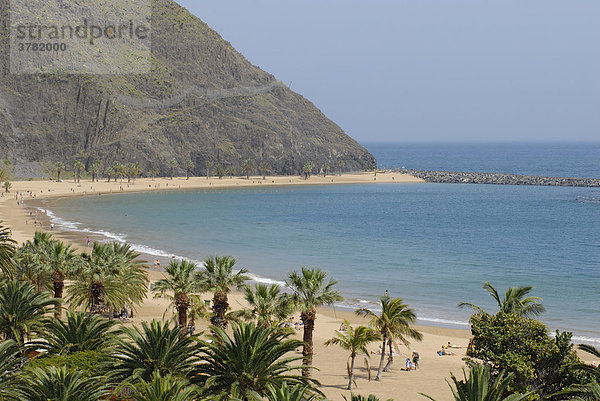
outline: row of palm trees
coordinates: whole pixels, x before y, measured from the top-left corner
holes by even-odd
[[[207,180],[213,175],[221,179],[225,176],[233,177],[239,173],[248,179],[257,172],[265,179],[267,174],[273,171],[270,164],[266,162],[262,162],[257,165],[252,159],[244,159],[240,165],[239,171],[233,165],[215,164],[210,161],[206,161],[204,166]],[[95,182],[102,173],[108,181],[126,178],[129,183],[141,175],[143,171],[139,163],[127,162],[129,163],[114,162],[103,170],[103,162],[100,160],[96,160],[87,167],[87,170],[91,177],[91,181]],[[169,176],[172,180],[177,169],[184,168],[186,172],[186,180],[192,176],[192,172],[196,166],[192,160],[188,160],[181,166],[177,160],[171,159],[168,164]],[[86,165],[83,161],[83,155],[79,155],[73,162],[72,167],[74,182],[79,183],[82,174],[86,169]],[[56,162],[54,165],[54,171],[57,181],[60,181],[63,173],[67,168],[63,162]],[[302,169],[302,173],[307,180],[314,171],[317,165],[311,162],[304,164]],[[321,167],[320,173],[326,176],[331,170],[331,163],[324,163]],[[153,178],[160,174],[159,170],[155,168],[151,168],[146,171],[146,175]],[[340,176],[345,164],[341,159],[336,164]],[[5,173],[6,177],[0,176],[0,181],[7,181],[8,177]]]

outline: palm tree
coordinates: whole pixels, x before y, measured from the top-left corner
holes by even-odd
[[[211,174],[211,168],[212,168],[214,164],[210,161],[206,161],[205,163],[206,171],[206,175],[207,179],[209,179]]]
[[[263,176],[263,180],[265,180],[268,173],[271,172],[271,168],[269,164],[265,162],[264,162],[260,164],[258,168],[260,172]]]
[[[152,380],[155,373],[161,376],[171,375],[181,378],[187,377],[198,360],[196,347],[197,337],[186,334],[184,328],[176,326],[170,327],[168,322],[162,323],[154,319],[150,324],[143,322],[141,328],[135,327],[127,327],[122,330],[126,338],[119,338],[117,346],[114,350],[113,357],[116,361],[114,370],[115,378],[123,380],[128,379],[134,381],[138,379],[147,381]]]
[[[342,173],[342,170],[345,164],[346,163],[342,160],[340,160],[337,162],[338,172],[341,177]]]
[[[469,377],[463,368],[464,380],[459,380],[451,373],[451,378],[454,384],[454,388],[448,383],[452,391],[455,401],[520,401],[528,398],[530,393],[522,395],[514,394],[504,397],[511,382],[513,374],[512,373],[505,376],[505,372],[501,372],[499,376],[494,380],[491,379],[490,367],[486,365],[475,365],[470,367]],[[421,393],[420,394],[433,401],[436,401],[431,397]]]
[[[314,168],[314,163],[310,162],[303,166],[302,171],[304,175],[305,180],[307,180],[310,176]]]
[[[301,384],[297,384],[291,387],[285,382],[280,386],[267,386],[267,401],[317,401],[321,399],[320,395],[312,391],[308,386]]]
[[[45,232],[36,231],[32,240],[27,240],[18,250],[15,259],[17,270],[17,277],[18,279],[27,281],[35,285],[38,292],[44,291],[46,289],[51,290],[47,285],[50,280],[50,270],[47,265],[49,249],[53,246],[54,240],[52,234]]]
[[[136,178],[140,175],[141,171],[141,169],[139,163],[128,163],[124,166],[123,171],[128,180],[128,183],[132,181],[132,179],[135,183],[135,178]]]
[[[178,166],[178,164],[176,160],[174,159],[169,162],[170,176],[171,180],[173,180],[174,172],[175,168],[179,167]]]
[[[246,275],[247,270],[242,268],[236,273],[233,272],[233,268],[236,262],[235,258],[228,256],[213,256],[205,259],[203,264],[204,269],[196,274],[196,279],[203,291],[211,292],[214,294],[213,299],[213,306],[214,316],[210,319],[213,325],[225,328],[228,325],[225,316],[229,308],[228,298],[228,294],[233,287],[242,288],[246,282],[251,278]]]
[[[234,315],[247,320],[256,320],[259,326],[266,327],[276,325],[287,318],[293,311],[293,307],[291,301],[287,295],[281,292],[281,288],[275,284],[268,286],[264,284],[257,283],[254,289],[247,287],[244,289],[246,301],[250,307],[233,313]]]
[[[111,167],[110,167],[105,170],[105,174],[107,178],[107,182],[111,183],[110,182],[112,177],[115,173],[114,169]],[[116,177],[115,180],[116,182]]]
[[[336,332],[335,337],[324,342],[326,346],[333,345],[337,345],[346,350],[350,351],[350,356],[351,362],[348,368],[349,381],[347,389],[351,391],[354,380],[354,369],[355,359],[358,354],[364,354],[367,358],[371,357],[367,349],[367,345],[375,341],[381,340],[381,336],[378,332],[371,328],[363,326],[353,328],[347,320],[344,323],[347,328],[344,333]]]
[[[78,159],[76,159],[73,164],[74,174],[75,172],[74,182],[79,183],[80,181],[81,172],[85,167],[85,165]]]
[[[237,174],[237,171],[235,167],[231,166],[230,166],[225,169],[226,176],[227,174],[230,178],[234,178],[232,177]]]
[[[214,174],[220,179],[224,178],[223,177],[226,173],[226,169],[220,164],[219,164],[215,166]]]
[[[71,275],[75,258],[75,253],[70,244],[69,245],[57,240],[51,240],[44,255],[45,260],[44,263],[48,272],[50,272],[50,276],[53,284],[54,294],[54,298],[62,300],[63,296],[64,282],[65,278]],[[60,303],[56,309],[56,316],[60,317],[62,309]]]
[[[101,169],[102,163],[102,161],[100,160],[96,160],[96,161],[92,163],[90,167],[90,171],[92,178],[92,182],[95,182],[98,175]]]
[[[56,318],[47,320],[44,325],[44,329],[41,335],[42,341],[36,342],[36,346],[40,349],[44,349],[48,354],[57,355],[67,355],[76,352],[90,351],[101,352],[105,352],[115,343],[117,336],[114,330],[117,321],[105,319],[97,315],[91,315],[80,312],[78,313],[67,311],[66,322]]]
[[[296,307],[301,313],[300,317],[303,323],[303,364],[307,366],[311,366],[313,357],[313,334],[316,317],[316,307],[324,305],[331,305],[337,301],[342,301],[343,297],[336,291],[332,288],[338,283],[334,279],[325,283],[328,273],[318,268],[314,268],[302,267],[300,274],[296,271],[290,273],[286,284],[293,292],[292,298]],[[310,377],[310,369],[306,368],[303,371],[303,376]]]
[[[117,161],[115,161],[111,167],[114,175],[114,179],[115,183],[117,179],[118,178],[123,176],[124,165]]]
[[[13,340],[8,340],[0,343],[0,400],[4,400],[7,396],[11,395],[10,389],[14,387],[14,382],[15,380],[14,373],[17,372],[22,365],[24,361],[18,346]]]
[[[80,372],[70,370],[65,367],[58,368],[54,367],[47,367],[28,370],[27,374],[21,376],[16,386],[15,392],[18,394],[18,399],[25,401],[71,400],[84,401],[97,401],[104,398],[109,395],[109,389],[101,377],[91,377],[87,378]]]
[[[74,283],[67,288],[70,304],[79,305],[93,313],[101,313],[111,310],[119,310],[127,306],[132,307],[140,303],[145,298],[148,287],[148,278],[145,271],[146,266],[143,261],[136,260],[140,254],[132,250],[129,244],[114,243],[105,244],[94,243],[91,254],[85,253],[81,255],[81,264],[78,270],[74,275]]]
[[[401,298],[396,298],[392,299],[386,296],[380,297],[381,307],[381,314],[377,315],[364,307],[355,311],[358,316],[371,317],[371,325],[380,332],[383,341],[380,361],[377,375],[375,380],[381,380],[381,375],[383,371],[387,371],[393,362],[393,345],[395,341],[399,341],[408,346],[409,344],[408,337],[418,341],[422,341],[422,334],[410,326],[416,322],[416,313],[406,305]],[[388,362],[384,370],[383,364],[385,359],[386,349],[386,345],[389,349]]]
[[[322,167],[323,173],[323,175],[325,178],[331,169],[331,167],[329,163],[324,163]]]
[[[586,372],[597,379],[596,381],[583,385],[572,385],[552,395],[553,396],[558,396],[579,397],[573,400],[600,400],[600,384],[598,380],[600,380],[600,370],[596,367],[590,365],[579,363],[571,367],[575,370],[581,370]],[[600,359],[600,350],[590,345],[580,344],[578,348]]]
[[[49,294],[36,292],[34,286],[28,283],[11,280],[0,285],[0,333],[5,340],[14,340],[21,348],[24,344],[25,335],[40,332],[43,326],[43,318],[57,306],[58,301],[49,297]]]
[[[185,168],[186,166],[186,180],[189,180],[191,174],[191,170],[193,170],[195,166],[192,160],[188,160],[186,163]]]
[[[185,260],[180,261],[173,260],[165,270],[168,276],[154,283],[151,287],[151,291],[156,293],[155,297],[161,297],[171,299],[177,312],[179,326],[183,328],[187,327],[187,312],[191,305],[189,294],[200,291],[200,286],[194,274],[197,267],[195,263]],[[172,296],[167,292],[173,292]]]
[[[541,298],[527,295],[533,290],[533,286],[519,287],[509,287],[505,292],[503,297],[501,298],[498,292],[489,282],[484,282],[482,288],[489,292],[496,302],[499,308],[499,312],[516,314],[525,317],[535,317],[546,311],[544,307],[541,303]],[[475,310],[479,313],[484,312],[483,309],[471,303],[462,302],[457,306],[462,307],[469,307]]]
[[[133,400],[140,401],[191,401],[198,400],[200,395],[200,389],[196,386],[190,384],[187,380],[167,375],[163,377],[155,373],[152,377],[152,381],[141,381],[135,385],[135,391],[133,395]]]
[[[242,162],[241,167],[242,172],[245,174],[247,179],[251,178],[250,177],[254,172],[256,168],[254,162],[251,160],[247,159]]]
[[[257,326],[253,323],[233,324],[233,332],[231,338],[224,329],[215,326],[212,333],[209,337],[213,343],[204,342],[199,354],[202,361],[196,368],[192,379],[205,386],[209,393],[220,396],[225,396],[236,394],[244,399],[248,399],[252,393],[262,396],[266,395],[268,391],[268,386],[279,386],[285,383],[291,384],[314,385],[319,383],[313,380],[292,373],[303,367],[293,364],[302,357],[288,355],[295,353],[295,349],[301,345],[301,341],[292,338],[293,334],[291,330],[283,330],[278,328]]]
[[[0,271],[6,275],[7,277],[12,278],[14,273],[15,264],[14,259],[16,252],[16,246],[17,242],[12,239],[10,229],[2,225],[0,220]]]
[[[60,182],[61,173],[65,168],[64,164],[61,162],[56,162],[54,167],[57,175],[57,182]]]

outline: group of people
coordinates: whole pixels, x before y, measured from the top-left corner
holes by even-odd
[[[448,341],[447,345],[442,345],[441,350],[437,352],[439,356],[447,356],[456,355],[451,351],[449,350],[452,348],[459,348],[461,347],[454,346],[449,342]]]
[[[302,321],[296,321],[295,322],[294,317],[290,317],[289,319],[281,324],[281,327],[289,328],[293,328],[297,330],[300,330],[304,325]]]
[[[419,368],[420,357],[419,353],[415,350],[413,350],[411,357],[412,358],[406,358],[406,370],[409,371],[411,370],[415,370]]]

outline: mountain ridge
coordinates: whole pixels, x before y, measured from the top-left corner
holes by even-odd
[[[326,117],[309,101],[280,82],[271,74],[253,65],[205,23],[172,0],[153,0],[152,6],[152,73],[144,75],[10,75],[7,57],[2,60],[0,80],[0,157],[13,163],[16,177],[32,177],[46,175],[55,162],[71,163],[81,153],[87,169],[95,160],[102,160],[105,169],[115,161],[139,163],[142,169],[156,168],[163,174],[168,173],[171,160],[176,160],[181,173],[187,160],[194,162],[193,174],[204,174],[206,162],[239,168],[245,159],[268,164],[275,174],[299,174],[306,163],[313,162],[318,168],[328,162],[333,170],[336,162],[343,161],[346,170],[358,171],[373,168],[376,163],[374,157],[333,122]],[[3,54],[8,55],[7,19],[3,18],[1,48]],[[1,0],[2,16],[8,13],[6,0]]]

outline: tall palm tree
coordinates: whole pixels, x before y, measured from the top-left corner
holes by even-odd
[[[197,355],[197,336],[186,335],[183,328],[176,326],[171,328],[168,322],[162,323],[154,319],[150,324],[143,322],[141,328],[135,327],[127,327],[123,329],[125,337],[118,340],[118,344],[113,353],[113,357],[116,361],[114,370],[115,378],[123,380],[129,379],[134,381],[138,379],[148,381],[152,380],[154,373],[162,376],[171,375],[181,378],[187,377],[198,360]]]
[[[173,301],[177,313],[179,326],[183,328],[187,327],[187,312],[191,305],[189,294],[200,291],[200,285],[196,279],[195,272],[197,267],[195,263],[185,260],[180,261],[173,260],[165,269],[167,277],[156,282],[151,286],[151,290],[156,293],[155,297],[169,298]],[[171,291],[173,295],[168,294]]]
[[[314,385],[318,382],[293,373],[303,367],[295,364],[302,357],[290,356],[302,343],[298,340],[292,338],[293,334],[291,330],[283,330],[278,328],[257,326],[253,323],[233,324],[233,332],[231,337],[224,329],[215,326],[212,333],[209,337],[213,343],[204,342],[200,354],[201,363],[195,368],[192,380],[204,385],[208,392],[218,397],[228,396],[235,394],[247,400],[252,392],[261,396],[267,395],[268,386],[278,386],[284,383],[293,384]]]
[[[54,298],[61,300],[63,299],[64,280],[72,274],[75,260],[75,252],[71,247],[71,245],[54,239],[46,248],[44,257],[45,259],[44,263],[48,272],[50,273],[50,277],[53,284],[54,294]],[[56,316],[60,317],[62,308],[59,303],[56,309]]]
[[[354,382],[354,369],[355,359],[358,354],[364,354],[367,358],[371,357],[367,349],[367,345],[375,341],[381,340],[381,336],[378,332],[371,328],[363,326],[353,328],[347,320],[344,323],[347,328],[344,333],[336,332],[335,336],[325,342],[325,346],[333,345],[337,345],[346,350],[350,351],[350,357],[351,363],[347,370],[348,370],[349,381],[347,389],[352,391],[352,386]]]
[[[248,159],[243,161],[241,165],[241,169],[244,175],[245,175],[248,180],[253,173],[256,168],[256,167],[253,161]]]
[[[233,287],[242,288],[250,278],[247,274],[247,270],[242,268],[238,272],[234,273],[233,268],[236,262],[235,258],[228,256],[213,256],[205,259],[203,264],[204,269],[196,274],[196,278],[203,291],[213,292],[213,307],[214,315],[211,319],[211,323],[216,326],[223,327],[227,327],[227,322],[225,316],[229,308],[228,298],[228,294]]]
[[[62,172],[65,168],[64,164],[61,162],[56,162],[54,166],[57,174],[57,182],[60,182],[61,178],[61,174]]]
[[[381,306],[381,314],[377,315],[371,311],[365,308],[357,309],[356,314],[360,316],[371,317],[371,325],[380,332],[383,341],[380,361],[377,375],[375,380],[381,380],[381,374],[389,368],[393,361],[393,346],[394,342],[400,342],[408,346],[410,338],[418,341],[422,341],[422,334],[410,326],[416,322],[416,313],[406,305],[401,298],[392,298],[384,296],[380,298]],[[385,370],[383,365],[385,360],[386,346],[389,348],[388,363]]]
[[[235,315],[249,321],[256,320],[259,326],[267,327],[279,323],[287,318],[293,311],[293,306],[291,300],[287,294],[282,293],[281,288],[275,284],[268,286],[258,282],[254,288],[246,287],[244,290],[244,298],[250,307],[233,313]]]
[[[271,168],[269,164],[265,162],[264,162],[260,164],[258,168],[261,174],[262,176],[263,174],[263,180],[266,179],[266,175],[270,172],[271,172]]]
[[[109,389],[102,377],[84,377],[81,372],[70,370],[65,367],[58,368],[54,367],[47,367],[28,370],[27,374],[20,377],[15,389],[19,400],[28,401],[66,400],[89,401],[97,401],[104,398],[109,395]]]
[[[451,377],[454,387],[448,383],[452,391],[455,401],[520,401],[528,398],[530,393],[522,395],[518,394],[514,394],[504,397],[513,375],[512,373],[507,375],[503,372],[494,380],[491,378],[490,367],[486,365],[475,365],[470,367],[469,377],[463,368],[464,380],[459,380],[451,373]],[[431,397],[421,393],[420,394],[433,401],[436,401]]]
[[[533,286],[519,287],[508,287],[502,298],[496,289],[488,282],[484,282],[482,288],[489,292],[496,302],[499,308],[499,312],[507,313],[511,313],[526,317],[535,317],[545,312],[545,308],[541,303],[541,298],[527,295],[533,290]],[[460,307],[468,307],[473,309],[479,313],[484,311],[483,309],[471,303],[464,302],[457,305]]]
[[[148,278],[145,270],[146,266],[144,261],[137,260],[140,254],[132,250],[129,244],[114,243],[105,244],[94,243],[91,254],[85,253],[81,255],[82,260],[78,269],[74,275],[74,282],[67,289],[71,305],[81,305],[92,313],[102,313],[113,310],[120,310],[126,306],[133,307],[139,304],[145,298],[148,287]]]
[[[114,344],[117,338],[117,334],[114,330],[117,321],[105,319],[97,315],[91,315],[81,312],[78,313],[67,311],[66,321],[55,318],[47,320],[44,325],[44,329],[41,334],[42,341],[36,342],[36,346],[40,349],[44,349],[48,354],[59,355],[65,355],[85,351],[107,352],[110,347]]]
[[[169,162],[169,165],[170,177],[172,181],[173,179],[175,169],[178,167],[178,162],[174,159]]]
[[[40,332],[43,326],[42,322],[45,316],[57,306],[58,301],[49,297],[49,293],[39,293],[35,290],[34,286],[28,283],[11,280],[0,285],[0,333],[5,340],[14,340],[21,348],[24,344],[25,335]]]
[[[79,183],[82,170],[86,167],[85,166],[80,160],[76,159],[73,164],[74,173],[75,173],[74,181],[77,183]]]
[[[186,166],[186,179],[189,180],[191,173],[195,166],[192,160],[188,160],[186,163],[185,168]]]
[[[97,160],[93,162],[90,167],[90,171],[92,178],[92,182],[95,182],[98,175],[101,169],[102,163],[102,161],[101,160]]]
[[[314,268],[302,267],[301,272],[294,271],[289,274],[286,284],[293,292],[292,299],[296,308],[300,310],[301,314],[300,316],[303,323],[303,364],[311,367],[313,358],[313,335],[316,316],[316,307],[327,305],[332,305],[334,302],[344,300],[340,293],[332,288],[338,283],[334,280],[326,281],[328,273],[318,268]],[[306,368],[303,371],[303,376],[310,377],[310,369]]]
[[[10,231],[7,227],[1,225],[2,221],[0,221],[0,271],[10,278],[13,277],[14,273],[15,264],[13,259],[16,253],[16,241],[12,239]]]
[[[205,162],[206,172],[206,178],[209,179],[211,175],[211,170],[214,165],[211,161],[207,161]]]
[[[346,163],[342,160],[340,160],[335,164],[337,164],[338,170],[339,175],[341,176],[342,174],[342,170],[345,164]]]
[[[169,375],[162,377],[156,373],[152,377],[152,381],[141,381],[135,385],[135,391],[133,395],[133,400],[140,401],[192,401],[199,400],[201,390],[196,386],[190,384],[187,380]]]

